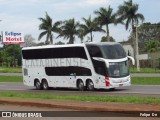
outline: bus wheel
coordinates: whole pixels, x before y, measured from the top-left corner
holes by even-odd
[[[94,89],[94,85],[92,81],[90,80],[88,80],[87,85],[87,90],[89,91],[93,91]]]
[[[48,90],[49,89],[48,82],[45,80],[43,80],[42,83],[43,90]]]
[[[42,88],[42,86],[39,80],[36,80],[35,82],[35,86],[37,90],[41,90]]]
[[[84,84],[82,80],[79,80],[77,84],[77,86],[79,90],[79,91],[83,91],[85,87],[84,88]]]
[[[111,88],[108,90],[113,91],[117,90],[115,89],[117,88]]]

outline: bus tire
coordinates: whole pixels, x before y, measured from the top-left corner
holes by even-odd
[[[93,80],[88,80],[87,83],[87,90],[90,91],[94,91],[94,85],[92,81]]]
[[[113,91],[117,90],[115,89],[117,88],[111,88],[108,90]]]
[[[77,85],[77,87],[79,91],[84,91],[85,87],[83,81],[82,80],[78,80]]]
[[[43,90],[48,90],[49,88],[47,80],[42,80],[42,86]]]
[[[37,90],[42,90],[42,85],[39,80],[35,80],[35,86]]]

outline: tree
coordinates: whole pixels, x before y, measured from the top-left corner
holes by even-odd
[[[84,31],[85,33],[84,29],[80,28],[78,30],[78,37],[80,38],[81,42],[82,43],[83,43],[84,35]]]
[[[143,23],[144,19],[144,17],[141,13],[137,13],[138,9],[138,4],[133,3],[132,0],[127,0],[129,1],[124,1],[123,5],[120,5],[118,8],[117,15],[118,15],[120,20],[126,20],[125,27],[126,27],[126,31],[131,23],[132,28],[133,40],[132,38],[133,43],[134,53],[134,57],[136,58],[137,62],[137,68],[138,72],[140,70],[139,65],[139,60],[138,58],[139,50],[135,48],[138,48],[138,40],[136,38],[138,38],[137,34],[138,32],[137,30],[139,21],[140,19]],[[137,40],[137,42],[135,41]]]
[[[98,22],[94,19],[93,18],[92,20],[90,15],[88,19],[84,18],[82,18],[84,22],[84,24],[81,24],[80,27],[82,29],[83,33],[84,37],[85,36],[90,33],[91,43],[93,41],[93,37],[92,32],[96,31],[105,32],[102,28],[98,26]]]
[[[138,27],[138,40],[139,44],[138,42],[140,50],[140,51],[144,52],[145,44],[143,43],[149,42],[147,41],[154,40],[160,42],[160,23],[151,23],[153,24],[149,23],[144,23]]]
[[[106,36],[104,36],[101,38],[101,42],[109,42],[109,41],[108,41]],[[116,42],[115,41],[115,39],[111,36],[110,35],[110,42]]]
[[[147,43],[151,40],[152,40],[156,41],[160,43],[160,23],[145,23],[141,24],[138,28],[138,32],[137,30],[138,36],[138,41],[139,49],[140,53],[142,53],[146,52],[146,43]],[[132,31],[129,37],[127,42],[131,44],[133,47],[133,42],[132,37],[133,39],[133,34]]]
[[[42,22],[39,26],[39,30],[43,30],[42,34],[41,32],[38,38],[39,41],[44,35],[46,35],[46,39],[45,43],[48,44],[53,44],[53,36],[52,32],[58,32],[59,30],[58,26],[59,26],[61,22],[59,21],[55,22],[53,25],[52,20],[50,17],[47,13],[46,11],[46,15],[45,18],[39,18],[40,22],[41,20]]]
[[[158,59],[158,67],[160,67],[160,58],[158,58],[158,54],[156,54],[156,52],[159,53],[156,51],[159,51],[160,49],[160,42],[157,40],[150,39],[150,41],[149,39],[146,43],[145,41],[145,51],[147,51],[150,57],[151,63],[149,63],[153,66],[151,67],[157,67],[156,62]]]
[[[123,5],[120,5],[118,8],[117,14],[119,17],[119,19],[125,21],[125,26],[126,30],[128,29],[130,24],[131,24],[133,36],[132,35],[133,47],[135,52],[133,53],[136,53],[136,47],[135,49],[136,42],[135,37],[136,39],[135,35],[136,37],[135,33],[136,35],[136,29],[135,25],[138,25],[140,19],[142,22],[143,22],[145,18],[144,17],[141,13],[137,13],[139,7],[138,4],[132,2],[132,0],[127,0],[129,1],[124,1]]]
[[[69,39],[69,43],[68,41],[69,44],[73,44],[75,40],[75,36],[78,35],[78,31],[79,23],[75,21],[74,17],[73,19],[71,19],[64,21],[61,27],[60,26],[59,36],[56,38],[60,37],[64,37],[64,39]]]
[[[36,40],[29,34],[27,35],[25,35],[24,38],[24,42],[25,42],[23,46],[28,47],[37,45],[36,44],[34,41]]]
[[[20,45],[16,45],[8,44],[10,45],[6,45],[3,47],[4,48],[0,50],[0,60],[3,66],[5,64],[7,66],[12,66],[16,67],[17,63],[16,65],[16,60],[17,60],[19,67],[21,64],[21,50]]]
[[[160,47],[160,42],[159,42],[156,40],[150,40],[146,42],[145,43],[145,51],[150,52],[154,52],[158,51],[159,45]]]
[[[57,45],[63,45],[66,44],[60,41],[54,44]]]
[[[133,3],[132,0],[128,0],[130,1],[124,1],[123,5],[120,5],[118,8],[117,14],[120,18],[122,20],[126,20],[125,26],[126,28],[126,31],[131,23],[132,26],[132,30],[133,30],[135,25],[138,25],[140,19],[142,22],[143,22],[145,18],[144,17],[141,13],[137,13],[139,7],[138,4]]]
[[[97,10],[94,12],[97,16],[96,20],[97,19],[98,20],[101,27],[105,25],[106,27],[107,38],[108,40],[106,41],[110,41],[110,39],[109,35],[110,37],[109,32],[109,24],[115,24],[120,23],[122,22],[117,19],[116,18],[116,13],[113,13],[113,9],[109,6],[108,8],[104,8],[102,7],[98,10]]]

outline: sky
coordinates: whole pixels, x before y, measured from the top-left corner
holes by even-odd
[[[39,35],[42,31],[39,30],[39,24],[41,23],[39,19],[37,19],[41,17],[45,18],[45,13],[46,11],[53,20],[53,22],[55,22],[59,20],[67,20],[73,18],[81,23],[83,23],[82,17],[87,18],[91,15],[94,19],[95,15],[94,12],[95,10],[99,10],[100,7],[107,7],[110,5],[111,9],[112,7],[115,13],[116,12],[118,8],[118,6],[123,4],[124,0],[26,0],[28,1],[20,0],[0,0],[0,31],[19,32],[23,32],[24,35],[31,34],[36,41],[37,41]],[[143,14],[145,18],[145,22],[157,23],[160,22],[160,0],[133,0],[133,2],[139,4],[139,8],[138,12]],[[124,41],[128,39],[130,33],[130,29],[126,30],[124,25],[109,25],[110,34],[116,41],[117,42]],[[94,32],[94,38],[93,36],[94,41],[98,42],[100,41],[102,36],[105,36],[105,33]],[[54,43],[59,41],[63,41],[68,42],[68,40],[63,40],[63,37],[56,39],[57,35],[58,34],[54,34]],[[44,36],[41,40],[41,42],[44,42],[46,37]],[[80,39],[76,38],[76,43],[80,43]],[[88,40],[87,35],[84,39],[84,41]]]

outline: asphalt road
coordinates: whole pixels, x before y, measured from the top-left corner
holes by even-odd
[[[95,90],[94,92],[88,91],[79,91],[75,89],[68,89],[60,88],[62,89],[55,88],[48,90],[37,90],[33,87],[29,87],[24,85],[23,83],[17,82],[16,83],[10,82],[1,82],[0,85],[0,91],[10,91],[25,92],[29,92],[33,93],[31,92],[38,93],[49,93],[60,94],[77,95],[99,95],[101,96],[109,94],[149,94],[156,95],[160,96],[160,85],[134,85],[127,87],[116,88],[115,90]]]
[[[125,87],[117,88],[117,89],[113,91],[109,90],[97,90],[93,92],[87,92],[89,91],[81,92],[74,89],[53,89],[46,91],[41,91],[41,93],[50,93],[65,94],[78,95],[76,94],[87,95],[98,95],[115,94],[121,94],[119,93],[126,94],[145,94],[160,95],[160,85],[153,85],[155,86],[149,85],[131,85],[133,86]],[[24,83],[0,83],[0,91],[10,91],[29,92],[33,92],[33,91],[38,93],[40,92],[33,87],[29,87],[22,84]],[[149,77],[160,77],[160,74],[156,73],[147,74],[145,73],[133,73],[135,74],[131,74],[131,76],[144,77],[142,76]],[[22,76],[22,74],[20,73],[0,73],[0,77],[1,75],[8,76]]]
[[[85,91],[82,92],[74,89],[52,89],[44,91],[42,90],[35,90],[35,88],[33,87],[29,87],[22,84],[24,83],[14,83],[6,82],[8,83],[2,82],[0,84],[0,91],[12,91],[28,93],[43,93],[56,94],[75,95],[90,95],[105,96],[109,94],[124,95],[130,95],[137,94],[141,96],[142,94],[145,95],[154,96],[160,97],[160,85],[153,85],[155,86],[149,85],[133,85],[129,87],[125,87],[117,88],[117,89],[113,91],[109,90],[97,90],[93,92]],[[47,117],[43,118],[33,118],[33,120],[65,120],[89,120],[122,120],[126,119],[135,120],[157,120],[160,118],[156,118],[136,117],[127,117],[129,118],[121,117],[53,117],[55,118]],[[0,114],[1,116],[1,112],[6,111],[61,111],[61,109],[55,109],[41,108],[21,106],[5,105],[1,105],[0,103]],[[160,74],[131,74],[131,76],[133,76],[144,77],[142,76],[149,77],[160,76]],[[15,74],[9,74],[11,73],[4,74],[0,73],[0,75],[9,75],[14,76],[12,75],[21,76],[21,73]],[[5,120],[17,120],[18,118],[5,118],[4,119]],[[25,120],[32,120],[32,118],[23,118]],[[21,120],[22,118],[19,118]],[[3,119],[3,118],[0,118],[1,119]],[[65,111],[67,111],[66,109]]]

